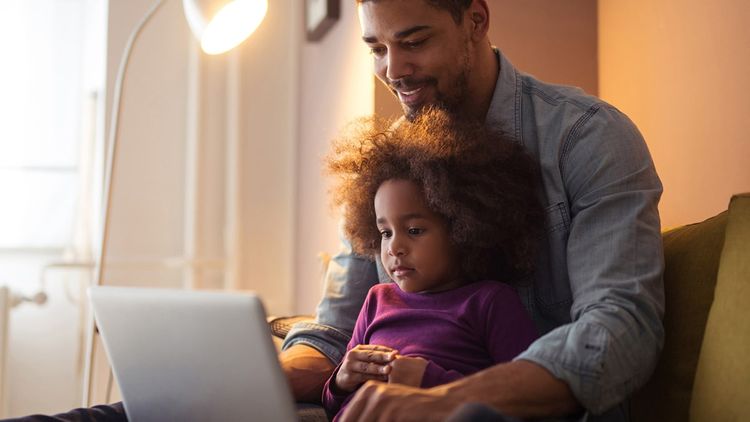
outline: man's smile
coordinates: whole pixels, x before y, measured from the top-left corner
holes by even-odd
[[[411,80],[399,81],[389,84],[389,86],[393,93],[397,95],[402,104],[413,107],[422,104],[426,102],[427,90],[428,86],[435,83],[429,79],[423,79],[425,80],[415,81]]]

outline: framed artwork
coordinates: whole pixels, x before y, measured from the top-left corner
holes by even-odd
[[[317,41],[323,38],[328,31],[335,23],[339,19],[340,13],[340,0],[304,0],[305,10],[305,22],[307,41]]]

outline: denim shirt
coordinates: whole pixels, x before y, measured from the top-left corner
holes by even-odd
[[[517,358],[537,363],[568,384],[586,411],[581,420],[615,421],[628,419],[625,398],[646,382],[653,370],[663,343],[663,255],[657,206],[663,189],[643,138],[632,122],[614,107],[576,88],[547,84],[516,70],[497,50],[500,70],[486,121],[489,128],[499,131],[525,146],[539,164],[542,182],[541,198],[546,207],[546,233],[534,277],[517,289],[542,336]],[[317,322],[297,324],[285,340],[284,347],[302,343],[316,348],[336,363],[341,360],[361,306],[369,288],[376,283],[389,281],[380,263],[353,254],[347,241],[343,240],[341,250],[330,262],[326,277],[326,292],[317,309]]]

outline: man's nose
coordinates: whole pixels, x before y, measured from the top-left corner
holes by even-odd
[[[413,67],[408,59],[408,55],[395,49],[390,49],[387,54],[386,59],[386,70],[385,74],[389,83],[404,78],[413,74]]]

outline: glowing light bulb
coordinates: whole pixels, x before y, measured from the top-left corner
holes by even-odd
[[[236,0],[221,8],[210,21],[201,34],[201,49],[208,54],[220,54],[233,48],[242,42],[255,31],[262,21],[267,11],[267,0]]]

